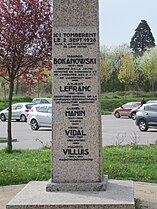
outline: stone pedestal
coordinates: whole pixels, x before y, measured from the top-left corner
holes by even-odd
[[[79,183],[81,182],[75,183],[55,183],[51,182],[51,179],[49,182],[46,187],[46,191],[48,192],[61,191],[105,191],[107,188],[108,178],[109,177],[105,176],[103,181],[99,182],[95,182],[87,183],[89,182],[85,183],[87,182]]]
[[[130,209],[134,209],[133,186],[133,181],[125,181],[109,180],[108,187],[106,191],[92,192],[93,191],[85,192],[46,192],[45,188],[48,182],[31,182],[19,193],[15,197],[15,198],[8,203],[6,209],[77,209]]]

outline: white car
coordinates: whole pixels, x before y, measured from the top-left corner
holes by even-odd
[[[34,105],[31,109],[28,115],[27,120],[28,124],[30,125],[32,130],[37,130],[41,127],[52,127],[52,104],[37,104],[39,105]]]
[[[27,120],[27,116],[29,111],[33,106],[35,104],[29,103],[15,103],[17,104],[13,104],[12,107],[12,120],[20,121],[22,122],[26,122]],[[1,121],[5,121],[8,120],[8,116],[9,108],[7,108],[1,111],[0,112],[0,117]]]
[[[52,104],[52,98],[34,98],[32,101],[33,104],[50,104],[48,103]]]

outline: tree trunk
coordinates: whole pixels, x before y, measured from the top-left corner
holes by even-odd
[[[38,90],[37,89],[38,95],[39,98],[39,79],[37,82],[37,86]]]
[[[19,79],[17,79],[15,92],[16,96],[18,95],[19,85]]]
[[[8,135],[8,145],[7,149],[8,147],[8,152],[12,152],[12,136],[11,125],[12,111],[12,100],[14,88],[14,83],[13,79],[12,79],[9,84],[9,105],[8,120],[8,127],[7,131]]]
[[[4,105],[6,109],[7,104],[6,103],[6,97],[7,93],[6,92],[6,88],[5,81],[3,86],[4,92]]]
[[[154,92],[154,88],[155,90],[154,85],[154,80],[153,78],[151,84],[152,82],[152,92]]]

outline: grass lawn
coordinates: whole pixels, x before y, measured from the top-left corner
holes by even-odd
[[[141,146],[134,145],[130,146],[116,146],[108,147],[104,148],[103,155],[104,160],[103,161],[103,167],[104,173],[108,175],[110,177],[108,178],[118,179],[140,181],[153,183],[157,183],[157,146]]]
[[[103,168],[105,175],[108,175],[110,179],[124,179],[137,181],[152,182],[157,183],[157,146],[139,146],[131,145],[129,146],[112,146],[103,148]],[[47,148],[36,150],[14,150],[13,153],[7,153],[6,150],[0,150],[0,186],[5,185],[22,184],[34,180],[36,181],[47,180],[50,178],[51,168],[51,149]]]
[[[0,142],[8,139],[5,138],[3,137],[0,137]]]
[[[14,150],[13,153],[7,153],[6,150],[0,150],[0,186],[5,185],[19,184],[26,183],[32,180],[37,180],[35,181],[42,180],[46,180],[50,178],[51,156],[51,150],[49,149],[40,149],[38,150]]]

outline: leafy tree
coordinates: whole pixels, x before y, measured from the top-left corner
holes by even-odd
[[[40,88],[39,87],[40,83],[47,83],[49,79],[51,76],[51,65],[49,66],[44,66],[43,63],[39,62],[37,66],[34,70],[32,69],[31,69],[26,73],[25,73],[20,77],[19,82],[21,84],[27,84],[27,86],[29,86],[28,90],[27,95],[31,95],[32,94],[32,90],[37,86],[37,94],[39,98],[39,92]]]
[[[140,68],[140,64],[141,56],[137,56],[139,57],[134,57],[134,63],[136,75],[137,79],[136,77],[136,82],[134,82],[134,88],[137,92],[138,90],[141,91],[139,90],[146,91],[150,91],[151,86],[149,82],[149,80],[146,75],[143,71],[141,67]],[[141,81],[143,82],[138,82]]]
[[[154,90],[155,85],[154,87],[154,85],[157,79],[157,47],[151,49],[146,51],[143,56],[139,58],[139,68],[142,69],[143,72],[147,77],[151,83],[152,89],[153,92]]]
[[[141,20],[141,21],[138,26],[135,30],[135,33],[131,39],[130,43],[130,47],[135,54],[136,55],[142,55],[147,48],[154,47],[155,45],[155,40],[152,33],[150,28],[148,24],[145,20]]]
[[[111,77],[112,73],[112,69],[108,60],[106,59],[102,59],[100,62],[100,73],[101,83],[105,81],[106,83]]]
[[[121,84],[117,78],[117,74],[118,74],[121,63],[120,64],[120,59],[123,53],[123,47],[119,46],[120,47],[112,48],[103,48],[103,49],[100,54],[101,59],[100,66],[101,84],[101,88],[102,92],[107,91],[112,91],[116,90],[117,91],[120,87]]]
[[[104,48],[103,52],[100,53],[100,80],[102,85],[103,83],[108,81],[111,77],[112,73],[112,70],[109,57],[110,51],[108,48]]]
[[[107,88],[111,87],[110,88],[109,90],[113,91],[124,90],[124,83],[120,82],[120,80],[118,78],[119,71],[122,65],[122,61],[123,59],[121,58],[125,57],[125,54],[130,52],[129,49],[130,48],[126,45],[120,45],[120,46],[113,48],[112,47],[108,53],[108,57],[107,57],[109,60],[110,65],[112,70],[112,74],[110,78],[110,79],[107,84]]]
[[[4,100],[4,105],[5,109],[7,105],[7,97],[8,87],[7,89],[8,85],[8,82],[1,77],[0,78],[0,91],[2,89]],[[1,65],[0,68],[2,67]]]
[[[137,79],[135,69],[133,56],[130,52],[126,52],[121,59],[121,66],[118,74],[118,78],[120,81],[120,82],[125,84],[125,86],[126,88],[126,85],[131,84]]]
[[[8,127],[7,129],[8,133],[8,151],[12,152],[12,144],[11,121],[12,112],[11,110],[12,100],[14,89],[14,81],[18,78],[23,74],[36,67],[39,61],[42,62],[49,62],[51,59],[51,46],[52,38],[51,33],[52,28],[51,15],[51,0],[1,0],[0,3],[0,66],[4,66],[0,70],[0,75],[9,82],[9,104]]]

